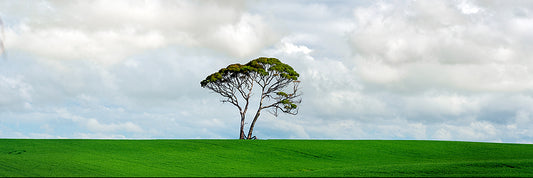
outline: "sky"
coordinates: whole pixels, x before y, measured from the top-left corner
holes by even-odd
[[[236,139],[239,135],[239,114],[237,108],[221,101],[222,97],[200,86],[200,81],[210,74],[233,63],[244,63],[259,57],[274,57],[291,66],[300,74],[302,100],[298,116],[280,114],[277,118],[265,112],[256,124],[254,135],[261,139],[324,139],[445,140],[520,143],[533,143],[533,94],[533,1],[468,0],[396,1],[270,1],[188,1],[152,0],[148,1],[96,0],[92,1],[0,0],[0,17],[3,23],[2,41],[4,50],[0,57],[0,138],[193,139]]]

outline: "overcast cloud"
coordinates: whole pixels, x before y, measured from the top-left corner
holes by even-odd
[[[379,139],[425,139],[533,143],[533,52],[533,1],[470,1],[464,0],[442,1],[171,1],[0,1],[0,13],[4,26],[2,38],[5,48],[0,60],[0,138],[237,138],[239,123],[237,109],[228,104],[221,103],[218,95],[200,87],[199,82],[213,72],[232,63],[244,63],[261,56],[275,57],[292,66],[300,73],[303,100],[298,116],[263,114],[253,131],[258,138]]]

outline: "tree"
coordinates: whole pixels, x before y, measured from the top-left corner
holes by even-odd
[[[250,139],[254,138],[252,135],[255,124],[260,115],[261,111],[266,110],[277,117],[279,111],[289,114],[296,115],[298,112],[298,106],[301,102],[299,88],[300,81],[298,81],[299,74],[289,65],[281,62],[279,59],[261,57],[251,61],[244,65],[238,64],[232,64],[208,76],[201,82],[201,86],[211,90],[219,94],[223,97],[222,102],[230,103],[238,108],[240,115],[240,139]],[[250,126],[247,135],[244,130],[245,126],[246,116],[253,92],[254,86],[258,86],[261,93],[259,100],[259,104]]]

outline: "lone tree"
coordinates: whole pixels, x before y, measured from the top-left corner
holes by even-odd
[[[269,58],[261,57],[251,61],[244,65],[238,64],[232,64],[208,76],[201,83],[201,87],[209,89],[219,94],[224,98],[220,101],[230,103],[237,107],[239,111],[241,119],[240,126],[240,139],[253,139],[252,135],[255,124],[259,117],[262,110],[266,110],[277,117],[279,111],[294,115],[298,114],[298,106],[301,102],[301,93],[298,92],[300,80],[298,81],[299,74],[290,66],[275,58]],[[253,92],[254,86],[258,86],[261,92],[258,107],[250,126],[247,135],[244,130],[246,116]]]

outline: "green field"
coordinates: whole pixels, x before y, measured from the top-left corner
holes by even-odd
[[[148,176],[298,176],[455,176],[522,176],[533,177],[533,145],[437,141],[409,141],[333,140],[67,140],[36,140],[0,139],[0,176],[6,177],[17,176]]]

